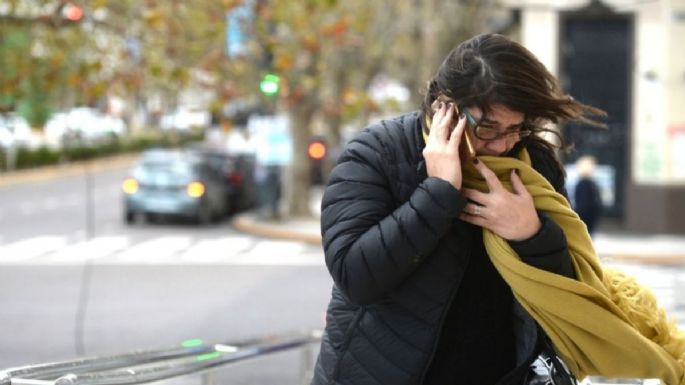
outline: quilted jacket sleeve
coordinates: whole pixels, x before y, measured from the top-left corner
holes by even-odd
[[[390,161],[384,156],[383,147],[373,134],[366,131],[348,145],[331,175],[322,202],[321,224],[326,263],[335,283],[351,302],[359,304],[372,303],[394,289],[417,268],[421,262],[435,247],[448,230],[452,221],[466,204],[465,198],[450,184],[442,179],[430,177],[425,179],[411,195],[409,200],[397,207],[390,186],[395,182],[388,167]]]
[[[530,238],[519,242],[513,241],[509,241],[510,246],[520,255],[523,261],[537,268],[565,276],[571,278],[575,278],[575,274],[571,258],[569,254],[567,241],[564,233],[560,226],[544,213],[540,212],[541,227],[537,234]]]

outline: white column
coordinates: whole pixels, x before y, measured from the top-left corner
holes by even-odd
[[[522,12],[522,24],[521,43],[531,51],[547,68],[553,74],[558,74],[558,31],[559,15],[557,10],[552,7],[538,7],[532,6],[529,8],[524,8]]]
[[[668,66],[665,77],[667,127],[666,132],[668,145],[666,149],[667,155],[666,173],[668,183],[681,184],[685,183],[685,46],[685,0],[671,0],[665,16],[666,35],[666,54]]]
[[[636,184],[655,184],[663,183],[666,179],[666,154],[664,150],[667,146],[666,139],[666,104],[667,60],[667,39],[666,28],[664,24],[665,6],[663,1],[643,4],[637,11],[635,40],[635,51],[636,69],[634,73],[633,109],[632,160],[633,179]]]

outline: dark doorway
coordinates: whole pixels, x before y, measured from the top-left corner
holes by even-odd
[[[599,182],[605,204],[604,215],[619,219],[623,218],[626,184],[629,173],[629,155],[630,129],[633,40],[633,28],[634,24],[632,16],[616,15],[603,8],[562,13],[560,21],[560,80],[563,90],[582,102],[602,109],[608,113],[608,118],[604,121],[609,129],[603,129],[581,124],[568,124],[563,127],[564,135],[568,142],[574,144],[575,150],[563,156],[565,165],[573,164],[580,156],[591,155],[597,159]]]

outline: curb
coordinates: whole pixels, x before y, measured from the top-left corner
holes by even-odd
[[[299,231],[289,228],[285,225],[272,224],[263,222],[256,220],[254,216],[249,214],[243,214],[235,217],[232,221],[232,225],[236,230],[247,233],[267,238],[272,238],[293,241],[298,241],[318,246],[321,246],[322,240],[320,235],[305,231]]]
[[[600,258],[604,261],[611,262],[619,262],[638,263],[644,265],[675,266],[685,266],[685,255],[681,254],[656,254],[652,255],[630,254],[615,254],[613,255],[607,255]]]
[[[281,223],[260,221],[254,213],[245,213],[237,216],[232,220],[232,224],[235,229],[242,232],[262,237],[304,242],[310,244],[320,246],[322,241],[320,234],[309,231],[299,231],[291,228],[297,224],[285,221]],[[648,255],[644,254],[624,252],[602,253],[599,251],[601,261],[606,262],[613,262],[636,263],[644,265],[663,266],[685,266],[685,253],[657,253]]]
[[[81,161],[59,165],[43,167],[0,173],[0,187],[3,187],[18,184],[40,182],[66,176],[82,175],[86,170],[97,171],[107,170],[128,167],[138,158],[139,153],[100,158],[87,161]]]

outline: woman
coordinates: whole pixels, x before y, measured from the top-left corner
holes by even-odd
[[[327,323],[312,384],[385,384],[394,385],[447,384],[476,385],[532,383],[531,369],[541,353],[556,362],[557,372],[564,369],[551,350],[548,338],[531,315],[532,307],[510,288],[514,278],[503,279],[501,266],[492,263],[498,252],[488,247],[483,234],[501,239],[529,266],[571,282],[576,276],[564,231],[546,213],[536,210],[533,198],[517,173],[513,168],[494,171],[486,164],[521,156],[557,191],[564,194],[564,174],[551,145],[540,135],[544,124],[570,120],[591,122],[586,116],[602,112],[561,94],[554,78],[528,50],[503,36],[492,34],[477,36],[457,46],[444,60],[430,84],[421,110],[367,127],[347,146],[331,176],[323,198],[321,224],[327,266],[335,283],[327,314]],[[468,134],[476,156],[470,159],[461,143]],[[486,187],[476,190],[478,175],[484,179]]]

